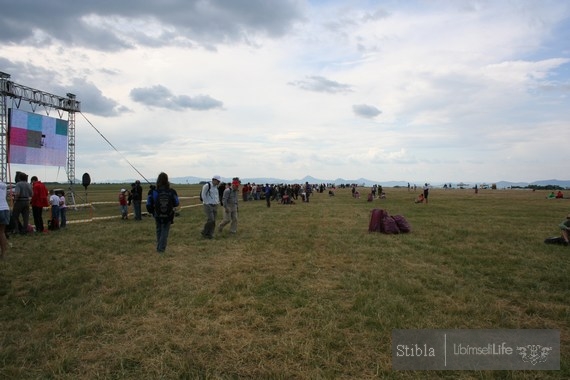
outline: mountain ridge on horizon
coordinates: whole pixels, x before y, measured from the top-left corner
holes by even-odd
[[[321,179],[308,175],[302,178],[290,180],[268,177],[247,177],[241,178],[242,183],[273,184],[286,184],[303,183],[320,184],[320,183],[341,185],[342,184],[355,184],[368,187],[375,184],[387,187],[407,187],[408,183],[411,185],[423,186],[423,183],[417,183],[405,181],[377,181],[361,178],[348,180],[343,178],[329,179]],[[545,186],[549,185],[570,188],[570,180],[547,179],[549,180],[538,180],[530,182],[495,181],[467,182],[462,181],[456,182],[451,181],[441,182],[433,182],[429,185],[436,187],[440,187],[446,184],[450,184],[454,187],[472,187],[476,185],[485,185],[496,184],[498,188],[517,187],[525,187],[530,185]],[[207,182],[209,178],[189,176],[183,177],[174,177],[170,178],[170,182],[174,184],[197,184]],[[133,178],[128,180],[111,180],[98,183],[130,183],[135,181]],[[224,182],[231,181],[230,177],[227,178],[221,177]]]

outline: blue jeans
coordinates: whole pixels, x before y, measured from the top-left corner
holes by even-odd
[[[157,244],[156,249],[159,254],[165,252],[166,247],[171,223],[172,222],[168,219],[155,218],[156,228],[156,236]]]
[[[60,227],[65,227],[66,225],[66,207],[60,207],[59,212],[60,210]]]
[[[58,205],[52,205],[51,208],[51,218],[59,221],[59,216],[60,212],[59,207]]]

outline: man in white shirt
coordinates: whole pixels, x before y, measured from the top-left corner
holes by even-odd
[[[206,183],[203,187],[201,192],[201,196],[204,212],[207,219],[203,229],[201,232],[202,236],[207,239],[212,239],[213,237],[216,225],[217,207],[219,203],[219,195],[218,186],[221,182],[221,177],[218,175],[213,175],[211,182]]]

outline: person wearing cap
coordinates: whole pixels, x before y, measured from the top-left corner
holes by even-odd
[[[128,219],[128,195],[126,189],[122,188],[124,189],[121,189],[118,197],[122,219],[124,220]]]
[[[59,205],[60,201],[59,199],[59,195],[56,194],[54,189],[50,189],[52,190],[49,190],[50,197],[49,198],[49,203],[51,206],[51,217],[49,225],[48,223],[48,228],[55,230],[59,229],[59,225],[60,219],[59,221],[60,214]]]
[[[224,215],[223,220],[219,226],[217,231],[221,232],[225,226],[231,222],[230,228],[230,232],[235,234],[237,232],[238,218],[238,193],[240,182],[239,178],[235,177],[232,181],[231,186],[225,189],[223,193],[222,202],[224,209]]]
[[[203,229],[201,233],[204,238],[212,239],[214,234],[216,225],[217,207],[219,203],[219,197],[218,186],[221,182],[221,177],[218,175],[214,175],[211,181],[204,185],[201,191],[201,197],[203,204],[203,209],[206,216],[206,221]]]

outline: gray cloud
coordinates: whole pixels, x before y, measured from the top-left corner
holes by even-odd
[[[361,105],[353,105],[353,112],[358,116],[366,118],[373,118],[381,114],[382,112],[377,108],[373,106],[364,104],[359,104]]]
[[[351,92],[352,90],[350,85],[344,84],[334,81],[325,78],[321,76],[309,76],[304,80],[290,82],[289,84],[300,88],[306,90],[319,92],[334,93]]]
[[[81,79],[76,79],[70,87],[74,89],[76,95],[78,100],[81,101],[81,108],[82,112],[87,112],[96,115],[107,117],[111,117],[118,116],[125,113],[133,112],[126,107],[121,105],[114,100],[103,95],[100,89],[92,83],[86,81]]]
[[[174,95],[170,90],[165,87],[157,84],[156,86],[143,88],[135,88],[131,90],[130,95],[131,99],[137,102],[148,106],[176,110],[189,109],[201,111],[219,108],[219,109],[223,109],[223,102],[213,98],[208,95],[199,95],[192,97],[185,95]]]
[[[11,75],[10,80],[20,85],[40,90],[51,94],[64,96],[68,93],[72,93],[76,95],[77,100],[81,102],[81,111],[90,113],[96,115],[107,117],[118,116],[123,113],[131,111],[126,107],[121,105],[114,100],[103,95],[102,91],[94,84],[81,77],[77,77],[71,80],[71,84],[64,84],[59,81],[59,76],[58,72],[29,64],[23,64],[5,59],[0,57],[0,70],[1,70]]]
[[[72,46],[82,46],[105,51],[112,51],[130,48],[134,45],[153,46],[179,44],[198,44],[211,48],[217,44],[240,41],[247,42],[257,35],[276,37],[284,35],[295,23],[303,21],[303,2],[299,0],[211,0],[206,2],[198,0],[173,0],[166,3],[149,0],[133,0],[88,2],[78,1],[71,4],[66,0],[52,0],[48,2],[32,0],[3,1],[0,17],[0,42],[14,44],[47,45],[56,41]]]

